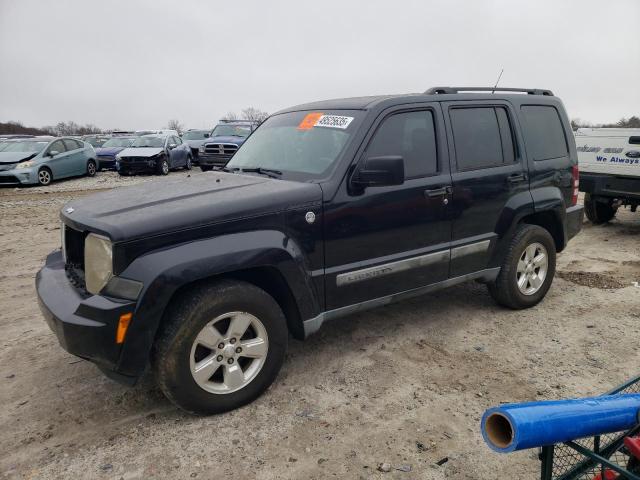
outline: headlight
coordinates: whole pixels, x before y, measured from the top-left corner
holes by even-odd
[[[18,164],[16,167],[17,168],[29,168],[33,166],[33,162],[29,161],[25,162],[23,162]]]
[[[85,277],[86,289],[93,294],[98,294],[113,276],[112,269],[112,244],[107,238],[93,234],[89,234],[85,240],[84,261],[85,259]]]

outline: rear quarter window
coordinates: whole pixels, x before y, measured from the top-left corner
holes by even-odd
[[[523,121],[525,142],[530,157],[536,161],[540,161],[564,157],[568,156],[568,147],[563,126],[557,111],[553,106],[539,105],[523,105],[521,108],[521,114]]]

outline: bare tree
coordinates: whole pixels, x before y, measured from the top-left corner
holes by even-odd
[[[242,115],[243,119],[257,122],[262,123],[269,115],[268,113],[257,108],[253,107],[248,107],[242,110]]]
[[[228,120],[232,121],[237,120],[239,119],[239,115],[236,113],[232,111],[228,111],[223,118],[224,120]]]
[[[178,131],[176,132],[181,133],[184,127],[182,123],[181,123],[176,119],[172,119],[168,121],[167,127],[168,129]]]

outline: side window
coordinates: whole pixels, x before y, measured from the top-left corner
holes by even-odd
[[[180,137],[176,137],[174,136],[175,141],[176,145],[181,145],[182,143],[182,139]]]
[[[640,145],[640,136],[633,136],[629,137],[629,144],[638,145]]]
[[[371,157],[391,155],[399,155],[404,158],[405,168],[405,179],[434,175],[438,170],[435,128],[433,113],[429,110],[393,114],[384,121],[375,133],[367,149],[367,156]]]
[[[514,137],[506,110],[500,107],[477,107],[459,108],[450,109],[450,117],[454,140],[457,165],[459,171],[479,169],[498,166],[513,163],[515,159]]]
[[[554,107],[541,105],[522,105],[521,112],[523,118],[525,143],[529,154],[536,161],[565,157],[569,154],[563,126],[557,111]]]
[[[66,150],[69,151],[75,150],[79,148],[77,143],[75,140],[69,139],[65,139],[63,140]]]
[[[64,145],[62,140],[56,140],[51,144],[47,150],[47,154],[53,151],[57,151],[58,153],[62,153],[66,151],[66,149]]]

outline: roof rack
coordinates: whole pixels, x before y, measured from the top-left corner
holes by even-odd
[[[530,95],[536,95],[553,96],[552,91],[543,89],[529,89],[519,88],[497,87],[434,87],[423,92],[428,95],[437,94],[455,94],[463,92],[517,92],[526,93]]]

